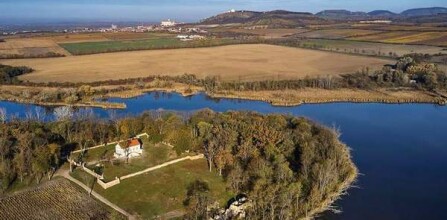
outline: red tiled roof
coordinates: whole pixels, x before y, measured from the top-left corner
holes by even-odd
[[[127,148],[136,146],[140,146],[141,144],[138,138],[137,140],[136,138],[134,139],[130,139],[126,141],[120,142],[119,144],[121,148]]]

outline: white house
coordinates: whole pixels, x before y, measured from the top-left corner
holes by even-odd
[[[177,23],[175,21],[171,21],[169,18],[168,20],[162,21],[161,22],[161,26],[164,27],[171,27],[176,26]]]
[[[140,156],[143,152],[143,145],[141,140],[137,138],[133,138],[119,143],[115,146],[115,151],[114,155],[116,158],[120,158],[133,157]]]

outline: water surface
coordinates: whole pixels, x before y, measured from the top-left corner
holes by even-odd
[[[337,215],[326,213],[320,219],[346,219],[350,220],[367,219],[447,219],[447,212],[444,211],[447,204],[447,108],[428,104],[362,104],[344,103],[304,105],[296,107],[274,107],[265,102],[224,99],[211,99],[203,94],[187,97],[183,97],[177,94],[157,93],[150,93],[143,96],[131,99],[110,99],[110,101],[125,102],[128,108],[124,110],[115,110],[117,115],[128,115],[139,114],[148,110],[158,110],[193,111],[205,108],[209,108],[216,111],[241,110],[249,110],[265,113],[281,113],[307,117],[329,126],[336,126],[342,131],[341,139],[352,148],[353,159],[362,174],[357,184],[358,188],[349,189],[349,195],[343,197],[337,204],[343,212]],[[0,102],[0,108],[6,108],[9,114],[15,114],[19,117],[24,117],[26,112],[35,111],[36,108],[44,111],[51,112],[51,110],[36,106],[5,102]],[[111,110],[93,109],[94,113],[101,117],[109,117]]]

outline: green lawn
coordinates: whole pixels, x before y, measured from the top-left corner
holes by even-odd
[[[239,43],[242,43],[238,40],[226,39],[219,39],[199,40],[189,41],[185,42],[180,40],[173,37],[163,37],[159,38],[146,39],[130,40],[120,40],[112,41],[92,42],[70,43],[64,43],[59,45],[74,55],[80,55],[111,52],[140,50],[161,49],[187,48],[192,47],[200,47],[215,46]]]
[[[83,156],[83,161],[87,162],[98,161],[104,158],[109,158],[113,157],[113,156],[115,149],[116,144],[110,144],[112,145],[108,145],[105,147],[101,147],[86,151]],[[79,152],[77,153],[72,153],[71,158],[76,159],[80,156],[81,153]]]
[[[234,195],[231,192],[227,191],[225,183],[222,178],[216,172],[209,172],[205,158],[194,161],[185,161],[169,166],[138,176],[124,180],[121,183],[106,190],[102,189],[99,185],[95,185],[95,191],[102,195],[112,202],[123,208],[131,213],[135,213],[139,215],[144,219],[151,219],[158,215],[161,215],[168,212],[176,210],[183,210],[183,202],[185,198],[188,184],[198,179],[207,182],[210,188],[210,196],[222,206]],[[90,182],[87,177],[81,177],[84,175],[82,171],[74,171],[73,176],[84,182]]]
[[[117,177],[119,177],[136,172],[158,165],[171,160],[190,155],[195,155],[193,154],[186,154],[178,155],[173,148],[161,143],[154,144],[149,141],[147,137],[142,137],[141,139],[143,143],[143,155],[140,157],[129,158],[128,162],[124,159],[114,160],[113,163],[107,162],[102,162],[103,167],[104,181],[107,182],[113,180]],[[105,158],[114,158],[113,155],[115,151],[115,144],[104,147],[97,148],[87,151],[83,156],[83,162],[95,162]],[[79,153],[72,154],[72,158],[78,158],[81,154]],[[88,166],[92,171],[96,164],[89,164]]]
[[[126,163],[126,160],[116,160],[113,164],[109,163],[104,163],[104,177],[106,182],[115,179],[115,177],[120,177],[132,173],[143,170],[147,168],[161,164],[170,160],[176,159],[178,157],[174,150],[170,147],[166,145],[162,144],[153,144],[145,143],[143,150],[144,152],[141,157],[130,158],[128,163]]]

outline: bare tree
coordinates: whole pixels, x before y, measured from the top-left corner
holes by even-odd
[[[5,123],[7,119],[7,112],[5,108],[0,108],[0,123]]]
[[[73,112],[72,108],[65,106],[61,107],[59,107],[54,109],[54,114],[56,118],[56,120],[60,121],[64,120],[68,120],[72,118],[73,116]]]

